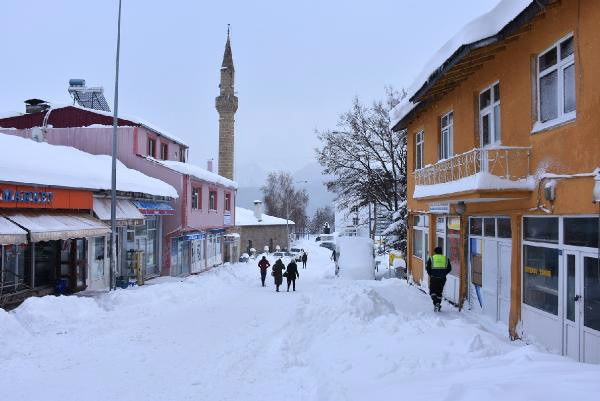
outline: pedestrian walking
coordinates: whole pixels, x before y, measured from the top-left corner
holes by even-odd
[[[260,261],[259,261],[258,265],[260,269],[262,287],[265,287],[265,281],[267,273],[268,268],[270,267],[270,263],[269,262],[264,255]]]
[[[272,275],[274,278],[274,282],[276,287],[276,291],[279,292],[279,288],[283,281],[283,270],[285,270],[285,266],[281,260],[282,259],[277,259],[277,260],[272,267]]]
[[[307,261],[307,254],[305,251],[302,255],[301,260],[303,265],[303,269],[306,269]]]
[[[297,278],[299,278],[298,266],[297,266],[296,262],[292,259],[288,265],[286,271],[285,275],[287,279],[287,290],[289,293],[290,287],[291,284],[293,288],[293,291],[296,291],[295,286],[296,277]]]
[[[442,296],[447,274],[451,271],[451,264],[448,258],[443,253],[441,247],[435,247],[433,256],[427,259],[426,270],[430,278],[430,283],[429,285],[431,298],[434,305],[434,311],[439,312],[441,311],[441,306]]]

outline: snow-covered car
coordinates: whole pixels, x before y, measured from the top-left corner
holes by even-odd
[[[239,262],[243,263],[247,263],[248,262],[250,258],[248,254],[246,253],[244,253],[240,256],[239,261]]]
[[[320,242],[322,243],[318,246],[323,247],[332,250],[334,250],[336,247],[335,243],[331,242]]]
[[[304,252],[304,250],[300,248],[294,247],[293,246],[290,250],[290,252],[293,256],[296,261],[301,261],[302,256]]]
[[[373,242],[370,238],[360,237],[339,237],[336,246],[336,274],[341,277],[358,280],[364,280],[375,279],[375,260]]]

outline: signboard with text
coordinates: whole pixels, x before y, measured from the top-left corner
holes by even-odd
[[[92,192],[88,191],[63,189],[40,187],[36,187],[9,185],[0,185],[0,208],[32,208],[67,209],[88,210],[92,209]]]

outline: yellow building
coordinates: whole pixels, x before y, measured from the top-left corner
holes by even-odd
[[[488,13],[469,24],[438,51],[409,91],[409,96],[392,111],[393,129],[407,136],[409,169],[408,186],[409,223],[407,260],[410,279],[418,285],[428,287],[424,264],[435,246],[441,246],[454,265],[445,289],[445,297],[460,307],[480,312],[481,319],[505,324],[512,338],[534,339],[554,351],[582,361],[600,363],[600,272],[598,244],[599,207],[592,197],[600,171],[600,0],[535,1],[505,0]]]

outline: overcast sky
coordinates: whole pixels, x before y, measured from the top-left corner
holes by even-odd
[[[236,165],[248,166],[255,162],[264,170],[297,170],[314,160],[314,149],[318,144],[314,129],[334,128],[340,113],[348,109],[354,95],[368,102],[383,96],[386,84],[399,88],[408,86],[432,54],[468,21],[492,8],[499,0],[451,0],[287,1],[279,0],[267,1],[123,0],[120,88],[120,111],[150,121],[186,141],[190,146],[190,161],[203,166],[209,157],[216,157],[218,141],[218,117],[213,100],[218,94],[219,72],[226,36],[227,23],[231,24],[239,108],[236,118]],[[59,103],[69,103],[67,84],[70,78],[84,78],[89,85],[103,85],[112,109],[117,0],[1,0],[0,5],[0,114],[24,110],[23,99],[36,97]]]

